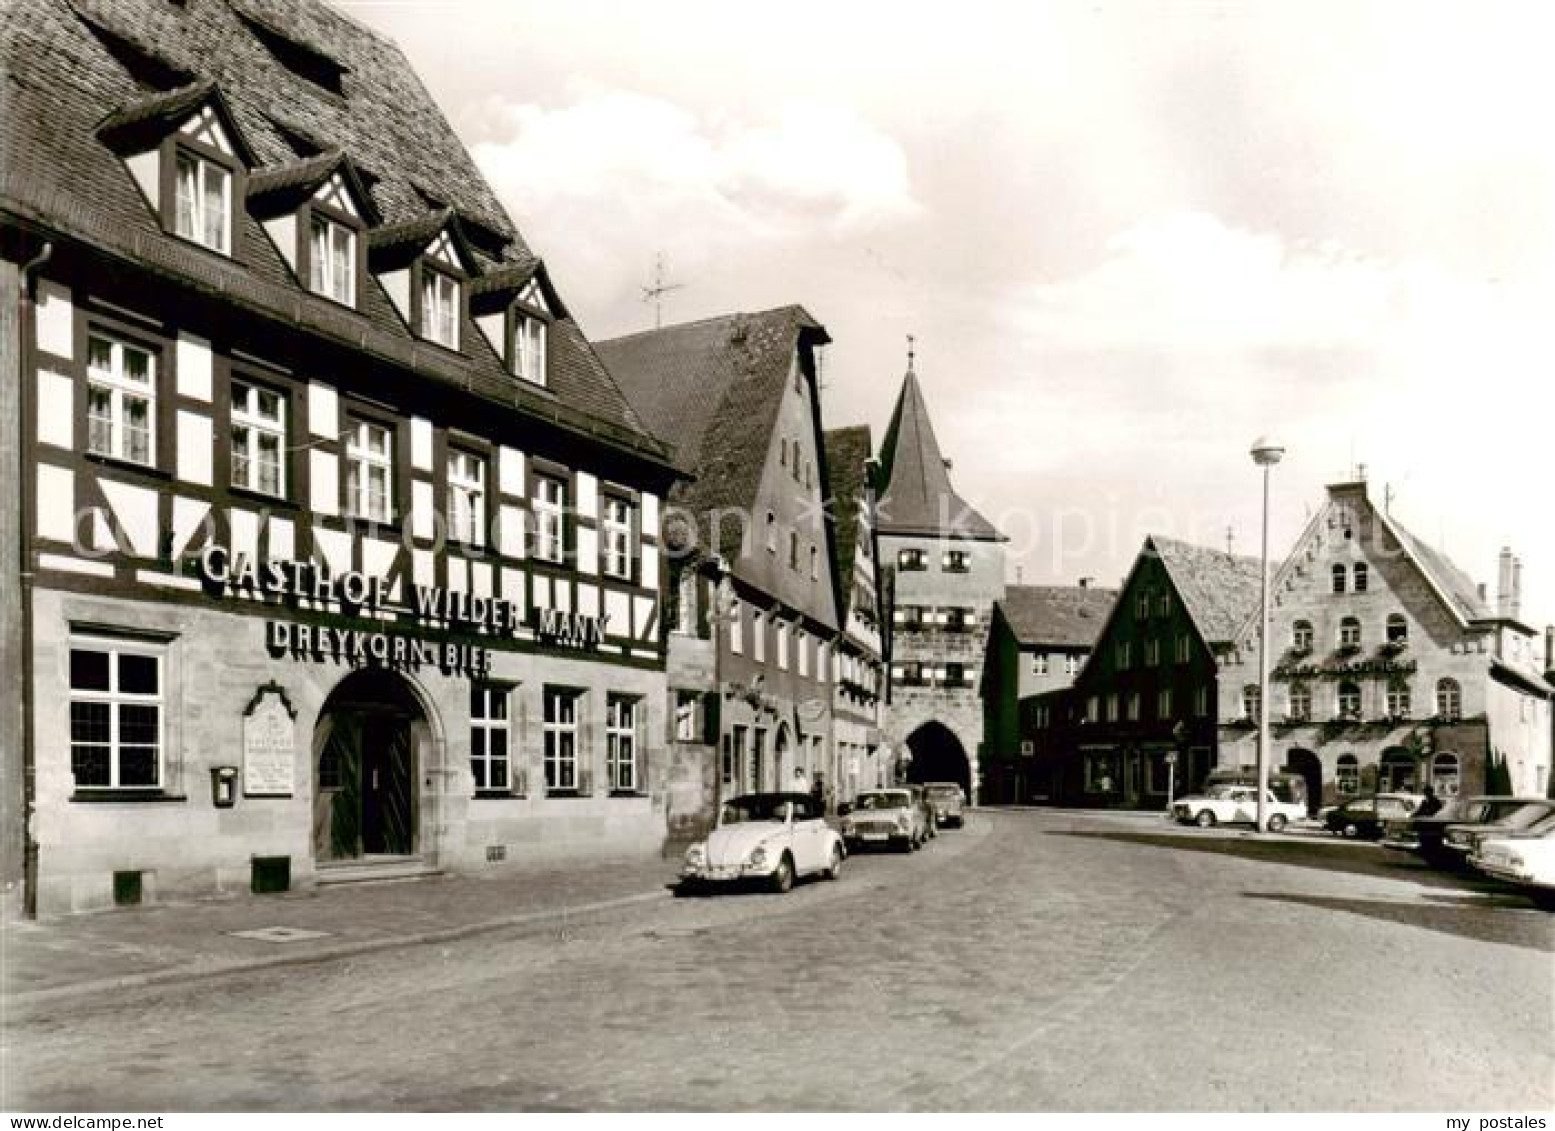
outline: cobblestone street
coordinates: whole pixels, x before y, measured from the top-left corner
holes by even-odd
[[[7,1016],[5,1106],[18,1110],[355,1109],[896,1109],[1347,1110],[1548,1109],[1552,1094],[1552,919],[1516,895],[1429,872],[1374,846],[1313,840],[1258,843],[1239,833],[1182,831],[1139,818],[985,811],[914,856],[854,856],[839,883],[806,883],[785,898],[760,894],[639,902],[443,943],[15,1006]]]

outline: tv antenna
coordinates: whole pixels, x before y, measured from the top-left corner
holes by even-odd
[[[663,295],[683,288],[684,284],[664,282],[664,257],[662,252],[656,254],[652,286],[641,287],[643,302],[652,302],[655,310],[655,329],[662,329],[662,317]]]

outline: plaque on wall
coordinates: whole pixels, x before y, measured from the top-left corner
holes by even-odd
[[[246,709],[243,721],[243,794],[249,797],[288,797],[293,796],[296,752],[295,731],[295,713],[280,684],[272,681],[260,687]]]

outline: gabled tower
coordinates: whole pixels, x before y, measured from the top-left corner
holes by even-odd
[[[954,491],[909,351],[908,370],[880,453],[883,488],[878,506],[877,525],[883,585],[890,610],[891,699],[886,733],[901,757],[898,771],[911,781],[959,781],[975,801],[980,778],[979,761],[984,738],[979,686],[993,607],[1005,591],[1005,536]]]

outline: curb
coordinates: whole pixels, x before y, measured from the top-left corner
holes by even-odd
[[[477,935],[574,915],[581,915],[670,898],[672,893],[666,888],[594,902],[522,913],[460,926],[419,932],[407,935],[336,944],[309,951],[216,963],[208,966],[178,967],[5,995],[7,1010],[79,996],[219,977],[277,967],[304,965],[413,946],[462,940]]]

